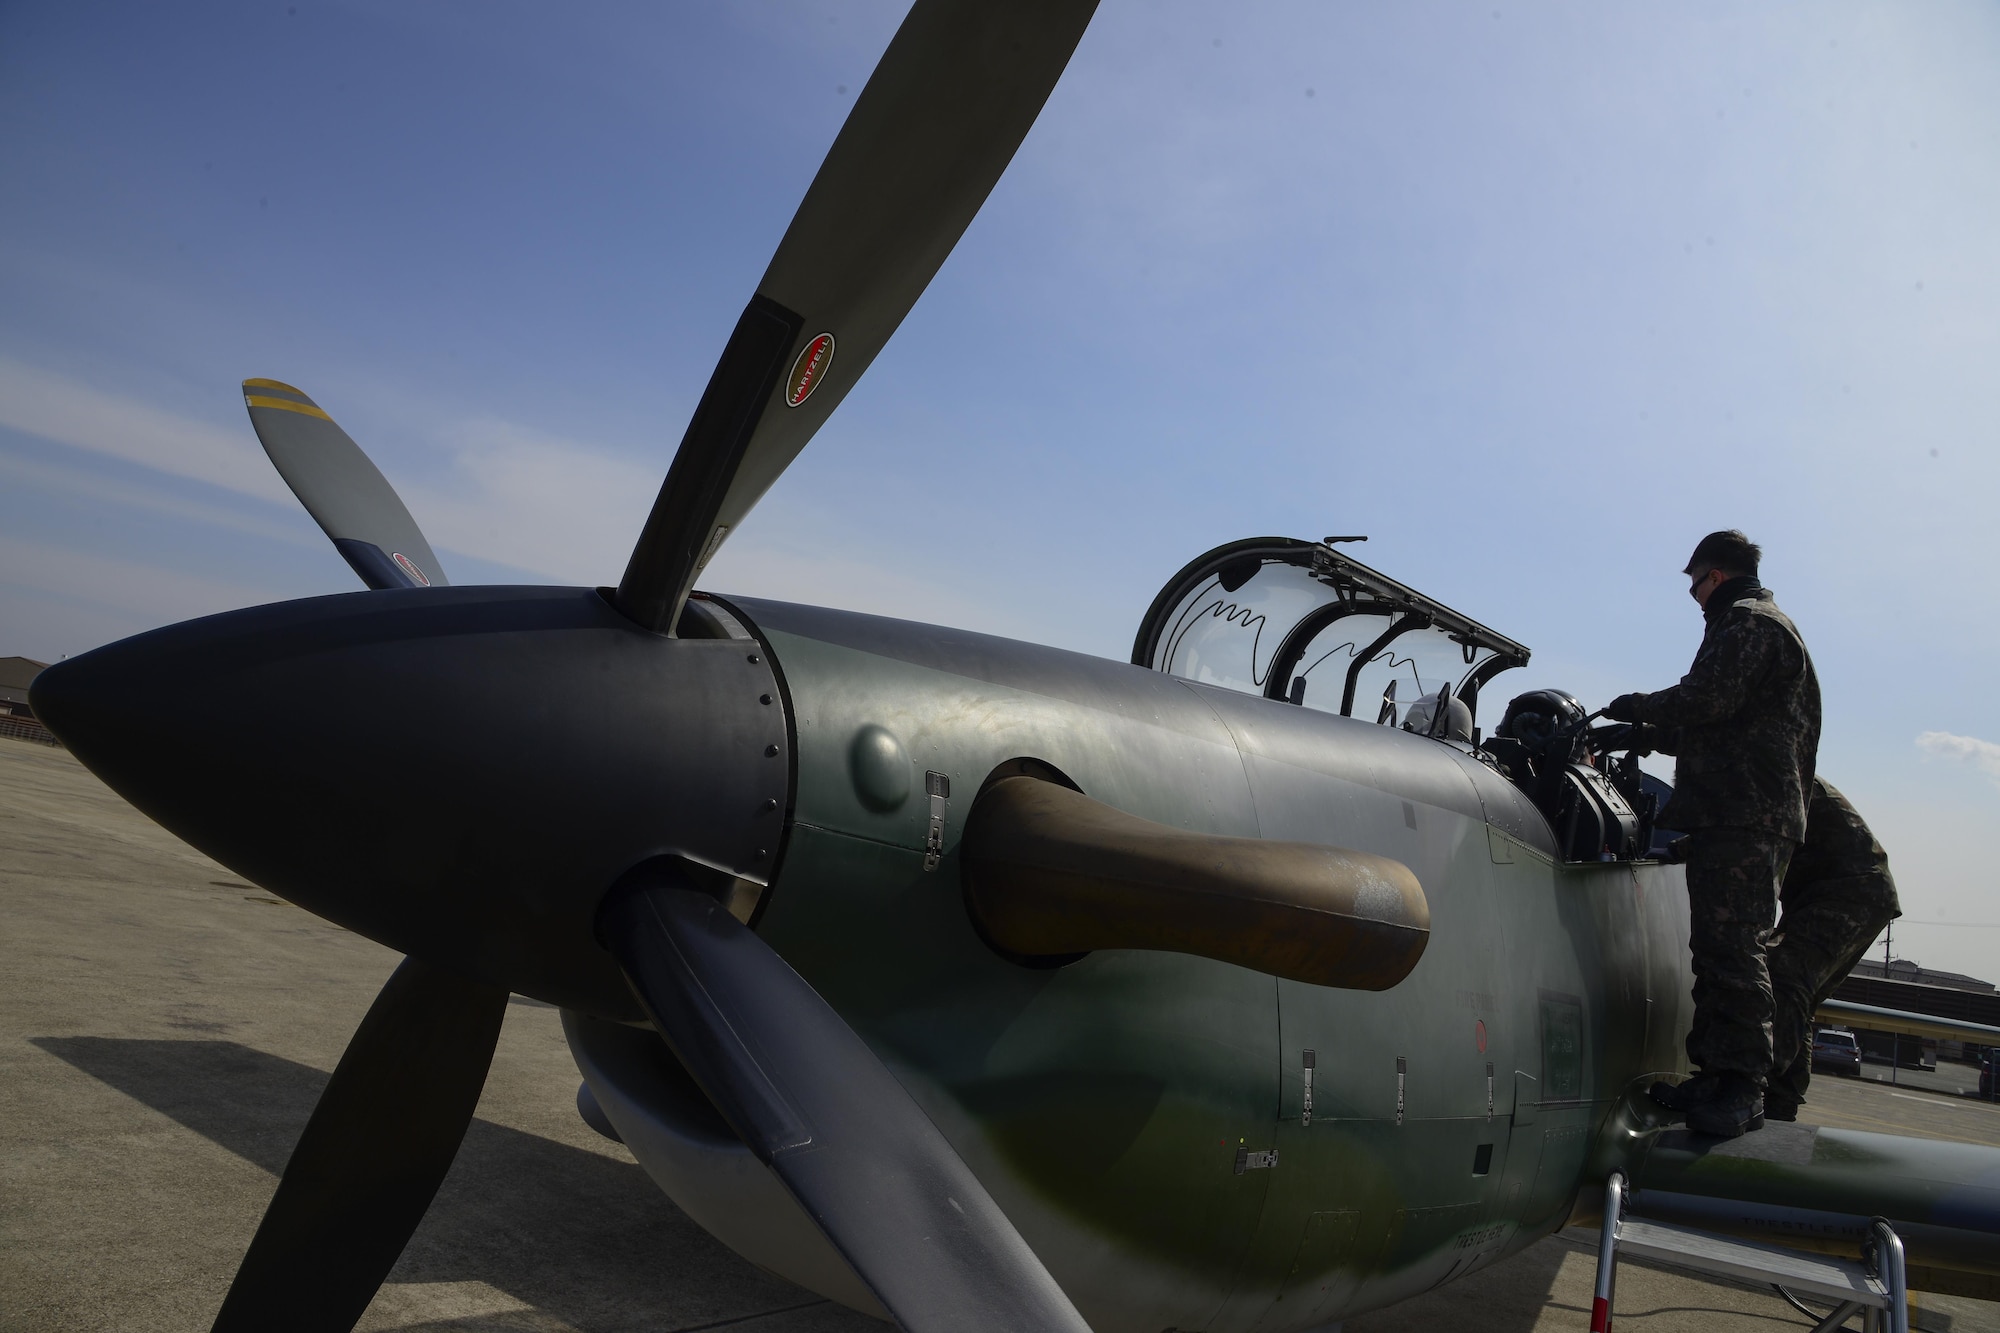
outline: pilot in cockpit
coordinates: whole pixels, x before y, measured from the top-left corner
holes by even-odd
[[[1565,691],[1539,688],[1511,699],[1488,747],[1501,758],[1512,778],[1526,789],[1538,804],[1547,805],[1550,792],[1559,785],[1562,768],[1589,755],[1583,730],[1588,720],[1580,701]]]

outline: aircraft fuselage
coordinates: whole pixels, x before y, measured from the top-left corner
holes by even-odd
[[[907,622],[746,599],[736,604],[769,646],[788,695],[797,777],[786,848],[756,928],[897,1070],[1097,1328],[1299,1328],[1402,1298],[1519,1249],[1569,1216],[1594,1135],[1618,1095],[1646,1073],[1678,1069],[1687,1013],[1686,909],[1679,871],[1651,864],[1558,865],[1545,820],[1505,778],[1458,746],[1093,657]],[[1183,954],[1107,950],[1056,968],[1005,960],[977,936],[961,900],[956,851],[966,812],[989,777],[1046,766],[1097,800],[1157,822],[1204,832],[1332,844],[1392,857],[1414,869],[1431,904],[1432,937],[1413,975],[1381,994],[1306,985]],[[880,790],[884,748],[908,761],[902,799]]]

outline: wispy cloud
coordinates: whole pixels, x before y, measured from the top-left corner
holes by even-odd
[[[219,528],[299,546],[319,546],[323,542],[308,520],[292,523],[260,517],[223,504],[211,504],[103,476],[84,468],[61,466],[0,453],[0,473],[18,482],[86,496],[100,502],[140,509],[181,519],[210,528]]]
[[[452,458],[449,481],[411,484],[405,501],[433,544],[554,578],[590,585],[617,583],[663,475],[662,465],[629,460],[600,447],[502,420],[470,419],[444,429],[440,445]]]
[[[441,478],[399,483],[406,502],[435,545],[550,577],[585,583],[616,582],[662,476],[660,464],[630,461],[598,446],[493,418],[467,418],[438,428],[427,444],[446,460]],[[39,367],[0,356],[0,424],[35,437],[293,508],[297,502],[258,448],[248,426],[233,432]],[[41,468],[36,480],[117,503],[178,510],[183,518],[240,529],[253,524],[261,535],[298,537],[289,529],[163,496],[149,496],[126,483],[77,470]],[[14,471],[37,467],[23,460],[10,460]]]
[[[1918,747],[1933,755],[1970,763],[1995,782],[2000,784],[2000,744],[1972,737],[1937,731],[1928,731],[1920,734],[1915,740]]]
[[[273,595],[267,590],[180,573],[149,563],[134,562],[67,547],[0,536],[0,569],[7,573],[0,583],[63,600],[123,614],[127,633],[159,624],[211,614],[270,601]]]
[[[289,492],[261,453],[247,427],[235,433],[10,358],[0,357],[0,425],[54,442],[113,457],[266,500],[290,503]]]

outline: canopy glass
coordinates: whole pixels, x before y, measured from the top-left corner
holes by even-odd
[[[1135,642],[1134,662],[1182,677],[1313,708],[1395,724],[1412,702],[1446,687],[1476,712],[1479,689],[1498,672],[1528,662],[1528,648],[1356,561],[1330,544],[1261,537],[1220,547],[1188,565],[1157,597]]]

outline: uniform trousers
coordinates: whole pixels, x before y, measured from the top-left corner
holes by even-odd
[[[1790,840],[1750,829],[1718,827],[1695,831],[1689,839],[1685,869],[1689,895],[1694,1014],[1685,1049],[1692,1065],[1705,1075],[1738,1074],[1762,1088],[1769,1078],[1773,1056],[1774,995],[1765,953],[1775,925],[1782,881],[1796,844]]]
[[[1879,875],[1848,881],[1822,881],[1787,893],[1782,920],[1768,950],[1768,967],[1774,994],[1773,1049],[1768,1099],[1791,1106],[1803,1102],[1810,1081],[1813,1017],[1817,1008],[1850,973],[1896,913],[1893,891],[1885,895]]]

